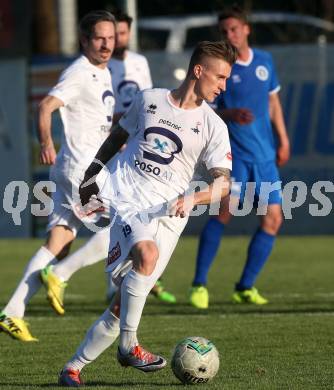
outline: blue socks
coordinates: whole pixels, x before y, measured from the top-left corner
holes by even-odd
[[[210,218],[202,231],[198,251],[196,265],[196,270],[195,277],[193,283],[194,286],[199,285],[206,285],[207,281],[207,275],[210,267],[215,257],[220,244],[220,241],[224,231],[224,226],[221,222],[214,218]]]
[[[236,284],[236,290],[240,291],[252,288],[258,275],[264,266],[272,250],[275,240],[276,236],[267,233],[260,228],[259,228],[253,237],[250,243],[248,250],[248,255],[246,263],[239,283]]]
[[[276,238],[276,236],[267,233],[260,228],[259,228],[254,235],[248,247],[248,256],[240,281],[236,285],[236,290],[242,291],[243,290],[252,288],[258,275],[261,271],[270,255]],[[194,286],[199,285],[206,285],[208,272],[213,261],[217,253],[224,230],[225,226],[215,218],[211,218],[205,226],[201,234],[197,256],[195,277],[193,283]]]

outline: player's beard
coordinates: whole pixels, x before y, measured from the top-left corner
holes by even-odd
[[[113,56],[114,57],[123,59],[125,56],[125,52],[127,49],[127,47],[125,46],[121,47],[115,47],[113,53],[112,57]]]
[[[103,57],[100,55],[100,58],[99,59],[101,63],[107,63],[110,59],[112,52],[108,49],[99,50],[101,55],[102,53]]]

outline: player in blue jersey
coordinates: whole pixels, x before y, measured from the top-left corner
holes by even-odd
[[[270,255],[278,232],[282,223],[281,196],[280,180],[277,166],[282,166],[288,161],[290,152],[289,143],[278,93],[280,87],[271,55],[267,52],[250,48],[248,42],[250,27],[245,14],[238,6],[233,6],[219,14],[219,30],[238,50],[238,61],[233,65],[231,76],[227,83],[227,89],[217,99],[217,112],[227,123],[230,136],[233,158],[232,178],[233,182],[230,199],[222,202],[219,215],[209,219],[201,234],[197,257],[196,271],[190,294],[190,303],[197,308],[206,309],[209,304],[209,295],[206,287],[208,271],[216,255],[225,228],[238,206],[244,203],[247,182],[256,182],[253,207],[268,205],[265,214],[260,217],[260,224],[249,245],[246,263],[240,279],[236,285],[232,300],[237,303],[267,304],[268,300],[261,296],[254,286],[256,279]],[[265,187],[261,186],[262,182],[272,183],[275,189],[268,195]]]

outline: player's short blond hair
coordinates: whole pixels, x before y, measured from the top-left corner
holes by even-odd
[[[191,73],[195,65],[202,64],[204,59],[208,57],[220,59],[224,60],[232,66],[235,62],[237,58],[237,51],[226,39],[221,41],[214,42],[210,41],[203,41],[198,43],[193,52],[190,61],[188,70],[188,74]]]

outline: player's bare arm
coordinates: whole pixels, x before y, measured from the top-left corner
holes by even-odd
[[[88,203],[92,195],[96,195],[99,193],[99,189],[95,181],[95,178],[104,166],[121,148],[125,144],[128,137],[129,133],[117,124],[112,130],[110,134],[98,151],[95,157],[93,162],[90,164],[85,173],[84,179],[80,186],[79,191],[80,198],[83,206]]]
[[[213,181],[206,190],[197,192],[194,195],[194,205],[200,205],[209,204],[221,201],[225,196],[229,195],[230,189],[230,176],[231,174],[229,169],[227,168],[216,167],[209,170],[209,174],[212,176]]]
[[[209,185],[206,190],[196,192],[190,195],[183,196],[179,197],[177,201],[173,207],[174,215],[183,218],[190,213],[194,206],[199,205],[203,205],[218,202],[229,194],[230,188],[230,169],[217,167],[209,170],[209,172],[214,181]]]
[[[52,138],[51,129],[52,113],[65,104],[59,99],[53,96],[47,95],[41,102],[39,106],[38,134],[40,145],[40,164],[52,165],[55,163],[56,157],[56,152]]]
[[[278,93],[272,93],[269,98],[269,102],[270,116],[273,126],[278,138],[277,155],[277,164],[280,166],[284,165],[289,159],[290,155],[290,145],[289,140],[286,129],[284,119],[283,112]]]

